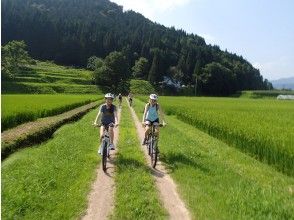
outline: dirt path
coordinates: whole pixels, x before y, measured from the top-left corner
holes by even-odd
[[[105,174],[101,167],[101,163],[97,168],[96,175],[96,179],[92,186],[92,189],[89,196],[88,201],[88,206],[87,210],[86,215],[81,218],[84,220],[101,220],[108,219],[108,217],[111,213],[113,209],[114,205],[114,194],[115,190],[114,177],[114,165],[113,163],[115,155],[117,151],[117,147],[116,150],[110,152],[110,160],[107,164],[107,170]],[[119,126],[115,130],[114,142],[115,146],[117,146],[119,134]],[[118,109],[118,121],[120,121],[121,109]]]
[[[152,174],[154,176],[157,187],[160,193],[161,199],[165,207],[168,212],[170,219],[180,219],[182,220],[187,219],[191,219],[190,215],[184,203],[179,196],[177,192],[177,187],[173,180],[168,174],[165,168],[159,160],[156,166],[156,169],[153,169]],[[130,107],[131,112],[136,126],[138,135],[140,139],[140,143],[143,139],[144,135],[144,129],[141,124],[134,110]],[[142,150],[144,151],[145,157],[151,167],[149,156],[145,147],[142,146]]]

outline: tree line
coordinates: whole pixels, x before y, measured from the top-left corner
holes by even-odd
[[[109,69],[105,68],[111,63],[108,57],[114,56],[112,52],[122,53],[123,60],[117,61],[121,66],[124,62],[124,72],[120,72],[120,77],[124,82],[126,78],[144,79],[149,81],[157,88],[167,92],[176,94],[181,90],[186,89],[189,94],[220,95],[228,95],[240,90],[268,89],[273,88],[271,84],[261,76],[260,72],[241,56],[222,50],[217,46],[207,45],[202,37],[192,34],[188,34],[184,31],[173,28],[167,28],[159,24],[152,22],[141,15],[132,11],[123,12],[122,7],[107,0],[86,0],[82,1],[70,0],[2,0],[2,38],[4,43],[14,40],[24,40],[28,45],[28,49],[33,58],[48,60],[53,60],[57,63],[67,65],[86,66],[90,57],[98,58],[96,72],[107,71],[109,76],[113,76],[114,66]],[[108,81],[104,78],[97,81],[105,83]]]

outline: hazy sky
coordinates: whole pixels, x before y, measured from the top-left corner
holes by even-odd
[[[259,69],[264,77],[270,80],[294,76],[294,0],[111,0],[118,4],[124,6],[124,10],[131,9],[140,13],[151,20],[164,25],[168,27],[173,26],[178,29],[182,29],[190,33],[194,33],[205,38],[207,43],[219,45],[222,50],[226,49],[231,52],[241,55]]]

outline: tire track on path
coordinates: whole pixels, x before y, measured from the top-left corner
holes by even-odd
[[[96,179],[92,186],[92,189],[89,195],[88,202],[88,206],[87,210],[86,215],[81,218],[84,220],[103,220],[108,219],[114,207],[114,202],[115,184],[114,180],[115,170],[114,163],[115,155],[117,152],[117,146],[119,134],[119,126],[115,130],[114,143],[116,147],[116,150],[110,152],[110,160],[107,161],[107,170],[105,174],[101,167],[101,162],[98,166],[96,172]],[[118,108],[118,122],[120,122],[121,108]],[[97,130],[97,137],[99,137],[99,130]]]
[[[191,216],[184,203],[177,192],[177,186],[169,175],[163,164],[158,160],[156,167],[156,169],[152,169],[152,174],[155,180],[156,185],[160,193],[160,198],[163,204],[169,215],[169,219],[175,220],[182,219],[180,220],[187,219],[191,219],[190,215]],[[138,135],[140,142],[143,140],[144,134],[145,132],[133,108],[128,105],[130,110],[136,126]],[[142,149],[145,155],[146,160],[151,168],[150,158],[145,147],[142,145]]]

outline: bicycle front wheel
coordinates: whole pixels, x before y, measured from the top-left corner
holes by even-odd
[[[153,168],[155,168],[157,163],[158,155],[157,145],[157,141],[153,139],[152,141],[151,148],[151,156],[150,154],[151,158],[151,164]]]
[[[105,173],[106,169],[107,157],[108,156],[107,153],[108,155],[107,148],[107,143],[105,142],[103,143],[102,158],[102,168]]]

